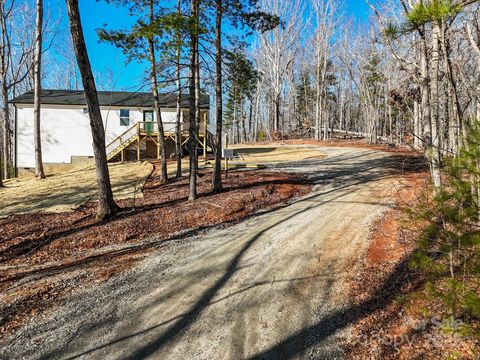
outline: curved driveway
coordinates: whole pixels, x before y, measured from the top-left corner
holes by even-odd
[[[171,242],[161,251],[150,256],[136,268],[105,284],[74,295],[64,306],[25,328],[0,353],[8,358],[105,359],[229,359],[342,358],[338,337],[348,329],[350,300],[343,295],[346,276],[352,272],[368,245],[368,232],[371,221],[390,206],[393,190],[397,183],[394,177],[397,160],[391,155],[377,151],[345,148],[320,148],[327,153],[327,158],[275,166],[280,170],[307,173],[318,183],[315,192],[285,208],[253,217],[235,226],[211,231],[205,235]]]

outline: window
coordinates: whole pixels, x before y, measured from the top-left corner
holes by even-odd
[[[130,122],[130,118],[129,109],[120,109],[120,126],[129,126]]]

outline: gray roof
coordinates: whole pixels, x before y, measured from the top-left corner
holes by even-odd
[[[98,91],[98,97],[100,106],[114,106],[137,107],[153,107],[153,97],[152,93],[138,92],[126,92],[104,91]],[[41,103],[52,105],[82,105],[86,106],[85,96],[83,91],[73,90],[50,90],[44,89],[41,93]],[[9,102],[15,104],[34,104],[34,94],[32,90],[14,98]],[[167,108],[176,108],[176,94],[170,93],[168,94],[160,94],[160,98],[161,106]],[[201,95],[200,103],[200,107],[205,109],[210,107],[208,95]],[[189,103],[188,94],[182,95],[181,104],[182,108],[189,108]]]

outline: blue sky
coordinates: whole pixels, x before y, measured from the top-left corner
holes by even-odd
[[[126,10],[108,4],[104,1],[88,0],[79,0],[85,38],[92,67],[96,74],[100,74],[109,72],[115,74],[116,86],[116,90],[132,90],[136,88],[144,69],[143,65],[136,63],[132,63],[125,67],[125,59],[121,51],[109,44],[105,43],[99,43],[96,29],[103,27],[107,23],[109,28],[117,29],[120,28],[127,28],[132,21]],[[369,9],[363,0],[345,0],[346,10],[347,15],[354,17],[360,22],[367,21],[369,14]],[[67,24],[67,18],[65,4],[65,0],[53,0],[50,2],[46,2],[47,11],[50,10],[51,16],[54,17],[60,16],[64,25],[63,29],[68,29]]]

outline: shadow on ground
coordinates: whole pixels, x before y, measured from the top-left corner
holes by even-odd
[[[163,333],[149,342],[141,345],[126,358],[141,359],[150,357],[183,334],[199,317],[206,308],[213,303],[214,298],[240,268],[240,261],[248,251],[262,235],[271,230],[283,222],[301,216],[305,212],[333,201],[340,201],[345,195],[358,189],[358,185],[393,177],[411,172],[424,171],[425,163],[420,159],[414,159],[398,155],[392,155],[385,158],[367,158],[373,151],[354,151],[323,160],[311,161],[310,165],[319,161],[328,167],[321,173],[309,172],[310,179],[320,184],[334,183],[334,188],[323,190],[302,200],[311,203],[303,209],[288,216],[250,238],[244,245],[231,259],[222,275],[213,285],[203,291],[188,311],[153,327],[129,335],[104,344],[93,347],[70,358],[72,359],[91,354],[98,350],[137,336],[144,335],[159,327],[169,325]],[[401,263],[395,269],[372,297],[365,301],[358,303],[353,302],[350,306],[325,316],[313,325],[304,328],[279,342],[275,345],[255,355],[250,359],[289,359],[303,354],[310,349],[320,344],[333,334],[367,315],[379,307],[383,307],[395,299],[398,292],[403,285],[403,274],[406,270],[407,260]],[[61,356],[65,349],[59,349],[49,354],[45,358]],[[335,193],[340,191],[339,195],[327,200],[322,200],[322,196]],[[339,163],[346,159],[352,162],[347,165]],[[289,163],[287,167],[294,167],[297,165]],[[301,162],[297,164],[305,167],[305,162]],[[73,337],[69,340],[74,341]]]

